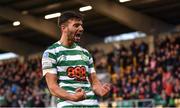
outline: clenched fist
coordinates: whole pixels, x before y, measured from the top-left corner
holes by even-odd
[[[71,101],[76,101],[74,102],[80,101],[85,99],[86,97],[85,91],[81,88],[78,88],[74,91],[77,93],[73,94],[72,95]]]
[[[107,95],[109,92],[111,88],[111,85],[107,83],[106,83],[102,85],[97,85],[93,87],[94,92],[98,95],[102,97]]]

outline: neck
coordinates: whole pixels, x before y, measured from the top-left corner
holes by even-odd
[[[74,42],[69,40],[68,41],[68,36],[66,35],[61,35],[61,39],[59,40],[61,44],[65,46],[70,47],[72,46]]]

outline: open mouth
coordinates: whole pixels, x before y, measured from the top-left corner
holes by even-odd
[[[79,42],[81,37],[81,33],[77,33],[76,35],[75,33],[75,41],[78,42]]]

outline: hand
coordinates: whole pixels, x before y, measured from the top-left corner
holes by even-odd
[[[80,101],[85,99],[86,97],[85,91],[81,88],[77,88],[75,91],[76,93],[72,95],[71,101],[76,101],[74,102]]]
[[[101,89],[100,96],[106,96],[109,92],[111,88],[111,85],[107,83],[106,83],[102,85]]]

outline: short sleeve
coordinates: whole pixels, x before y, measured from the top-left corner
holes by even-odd
[[[57,74],[56,63],[57,65],[56,61],[56,57],[54,53],[51,51],[47,50],[43,53],[42,60],[42,66],[43,76],[47,73]]]
[[[90,53],[89,56],[89,67],[88,65],[89,69],[89,73],[93,73],[96,72],[94,66],[93,58],[92,57]]]

